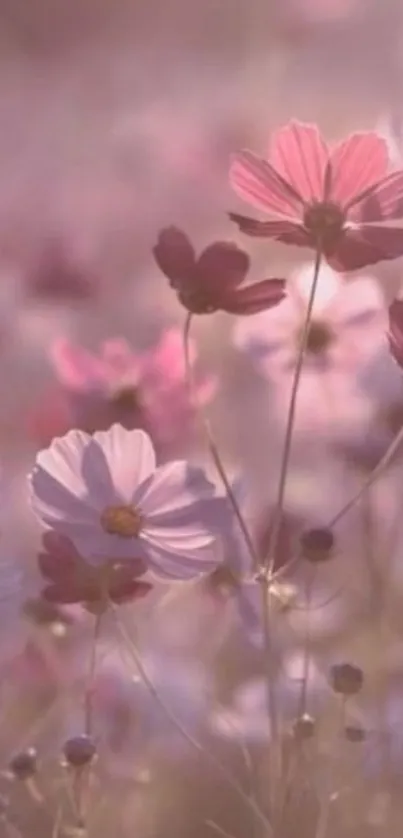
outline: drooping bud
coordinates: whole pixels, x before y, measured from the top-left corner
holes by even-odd
[[[318,564],[326,561],[331,558],[334,545],[334,537],[332,531],[326,528],[316,528],[305,531],[302,535],[300,542],[301,546],[302,556],[305,560],[314,564]]]
[[[82,768],[89,764],[93,759],[96,753],[96,747],[94,742],[91,737],[85,734],[82,734],[71,738],[65,742],[63,749],[65,759],[68,765],[75,768]]]
[[[37,773],[37,753],[35,748],[31,747],[14,755],[9,764],[9,770],[15,778],[22,781],[26,781],[32,778]]]
[[[359,692],[363,685],[364,678],[362,670],[357,666],[347,663],[334,665],[331,669],[331,675],[330,679],[333,690],[337,693],[346,696],[350,696]]]

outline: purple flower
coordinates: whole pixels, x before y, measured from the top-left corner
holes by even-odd
[[[201,470],[183,461],[171,462],[157,468],[153,446],[147,434],[140,430],[128,431],[116,423],[107,431],[98,432],[91,436],[75,429],[61,438],[56,438],[48,449],[39,452],[34,469],[29,479],[32,507],[41,521],[54,531],[70,538],[82,558],[95,564],[141,558],[152,573],[166,579],[190,579],[213,570],[219,562],[217,535],[217,525],[224,525],[226,502],[214,496],[214,489]]]

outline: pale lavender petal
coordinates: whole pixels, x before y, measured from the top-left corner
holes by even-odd
[[[132,496],[133,505],[139,504],[148,521],[153,522],[156,516],[165,516],[167,521],[187,507],[197,506],[200,500],[211,497],[214,489],[200,468],[194,467],[183,461],[178,461],[169,463],[158,468],[153,476],[135,491]]]
[[[213,539],[201,541],[185,550],[179,551],[171,546],[156,539],[147,538],[147,545],[149,549],[147,560],[148,568],[158,577],[168,579],[188,580],[213,571],[219,563],[216,546]]]
[[[114,424],[109,430],[95,433],[93,439],[95,444],[99,446],[104,456],[109,471],[111,483],[116,493],[122,502],[130,503],[137,488],[152,475],[156,466],[155,454],[152,443],[148,435],[143,430],[134,430],[130,431],[118,424]],[[100,473],[101,461],[98,457],[96,465],[98,477]],[[91,463],[89,461],[87,471],[87,479],[90,472]]]
[[[49,448],[40,452],[37,457],[35,466],[29,478],[31,503],[38,516],[47,523],[65,518],[73,518],[81,521],[86,520],[91,516],[90,502],[84,482],[81,475],[81,466],[83,455],[91,437],[83,432],[74,430],[68,433],[65,437],[55,439]]]

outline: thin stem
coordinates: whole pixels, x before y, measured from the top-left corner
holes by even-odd
[[[270,601],[268,581],[263,573],[259,580],[261,595],[264,651],[264,666],[266,681],[266,693],[267,711],[270,729],[269,738],[269,786],[270,814],[273,819],[276,799],[276,777],[281,777],[282,769],[281,743],[279,737],[279,723],[276,690],[275,682],[271,668],[272,635],[270,627]]]
[[[393,458],[403,441],[403,427],[402,427],[379,462],[360,488],[333,518],[328,524],[328,528],[334,527],[357,503],[365,492],[382,474]]]
[[[192,319],[192,314],[188,313],[185,323],[183,341],[186,377],[188,384],[190,397],[205,436],[208,448],[217,471],[220,477],[233,510],[252,560],[256,569],[258,568],[259,558],[243,516],[229,480],[217,446],[213,437],[210,424],[198,399],[192,367],[190,360],[190,335]]]
[[[319,276],[322,257],[321,249],[318,249],[316,254],[313,277],[297,359],[291,392],[282,458],[276,507],[273,518],[273,524],[269,544],[268,552],[263,564],[272,568],[279,537],[284,503],[288,469],[291,451],[292,439],[294,427],[298,392],[306,350],[312,316],[315,297]]]
[[[264,826],[266,835],[273,836],[273,831],[270,823],[255,801],[247,795],[239,784],[216,757],[199,743],[186,729],[173,711],[166,705],[142,661],[141,657],[133,640],[127,631],[113,604],[111,604],[118,630],[127,649],[134,662],[139,673],[153,698],[170,722],[187,742],[198,754],[202,754],[233,789]]]
[[[92,730],[93,703],[92,699],[93,695],[93,683],[95,675],[97,656],[97,649],[101,626],[103,611],[100,611],[95,618],[93,640],[90,657],[86,688],[85,687],[84,710],[85,721],[84,724],[85,733],[90,737]]]

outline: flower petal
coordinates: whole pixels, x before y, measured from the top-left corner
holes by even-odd
[[[202,469],[192,466],[183,461],[174,461],[160,467],[156,470],[154,475],[135,492],[132,499],[133,504],[138,504],[147,520],[153,526],[157,518],[161,526],[169,525],[176,526],[178,519],[183,523],[184,513],[187,509],[191,521],[199,521],[203,511],[202,502],[207,499],[219,500],[213,498],[214,487],[207,479]]]
[[[403,171],[399,171],[392,173],[377,184],[366,196],[356,201],[351,212],[349,212],[349,217],[362,223],[391,220],[399,219],[403,217]]]
[[[269,158],[278,173],[291,184],[306,203],[316,200],[321,201],[324,197],[324,191],[325,173],[329,157],[328,148],[316,126],[293,121],[274,133],[270,149]]]
[[[161,230],[157,243],[153,249],[153,255],[160,269],[171,281],[171,285],[175,288],[188,279],[195,265],[195,255],[193,247],[186,234],[177,228],[174,226]]]
[[[346,231],[335,253],[327,256],[329,264],[336,270],[343,271],[353,271],[369,265],[403,256],[403,229],[397,229],[378,226],[363,226],[356,229],[351,229]]]
[[[179,550],[174,542],[173,546],[160,540],[157,536],[147,538],[149,550],[148,563],[150,570],[157,578],[177,580],[189,580],[213,571],[219,563],[216,546],[215,539],[200,539],[197,543],[193,542],[190,546],[183,550]]]
[[[235,155],[230,170],[230,184],[240,197],[258,208],[270,213],[292,218],[301,216],[303,204],[302,198],[275,170],[268,162],[249,151],[245,150]]]
[[[301,224],[292,222],[287,220],[262,222],[236,213],[229,213],[229,218],[237,224],[241,232],[253,237],[271,238],[282,241],[283,243],[292,244],[299,246],[311,247],[312,245],[310,237]]]
[[[86,460],[83,466],[83,474],[92,492],[99,502],[106,503],[113,502],[110,493],[112,487],[115,494],[123,503],[130,503],[136,488],[150,477],[154,471],[156,466],[155,452],[149,436],[143,430],[134,430],[130,431],[116,423],[106,431],[96,432],[88,449]]]
[[[211,288],[212,292],[217,293],[218,290],[235,287],[242,283],[248,271],[250,261],[247,254],[233,243],[227,242],[215,242],[203,251],[196,265],[196,278],[207,289]]]
[[[388,339],[391,353],[398,365],[403,368],[403,300],[399,299],[395,299],[389,308],[389,322]]]
[[[55,369],[59,381],[68,388],[77,392],[84,392],[89,389],[99,386],[102,382],[104,378],[104,364],[91,353],[82,347],[76,346],[66,339],[61,338],[55,340],[51,348],[50,357]]]
[[[50,525],[54,521],[72,519],[82,523],[87,522],[93,517],[93,512],[81,474],[81,466],[84,453],[91,439],[87,433],[75,430],[67,433],[64,437],[54,439],[49,448],[40,452],[37,456],[35,466],[29,478],[31,504],[38,517]]]
[[[357,197],[365,190],[369,189],[385,176],[388,164],[388,155],[386,142],[376,134],[368,132],[354,134],[334,148],[330,157],[332,182],[331,189],[331,200],[344,206]]]
[[[142,598],[148,594],[153,588],[152,584],[145,582],[141,582],[133,579],[125,582],[120,582],[112,587],[111,588],[109,594],[110,598],[113,602],[118,604],[129,600]]]
[[[233,314],[250,315],[269,309],[279,304],[286,297],[286,283],[284,279],[267,279],[249,286],[237,290],[231,295],[229,295],[223,307],[225,311]]]

